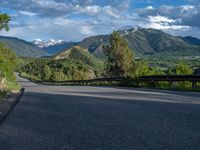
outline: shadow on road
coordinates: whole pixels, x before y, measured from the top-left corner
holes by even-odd
[[[51,94],[27,92],[13,111],[0,128],[0,140],[1,150],[8,150],[13,148],[22,150],[33,149],[47,150],[56,149],[71,149],[75,150],[86,149],[122,150],[145,149],[167,149],[172,150],[183,149],[194,150],[200,148],[199,142],[200,136],[200,105],[186,104],[172,103],[154,102],[146,100],[140,101],[129,100],[127,99],[115,100],[110,98],[106,98],[83,96],[79,96],[60,94]]]

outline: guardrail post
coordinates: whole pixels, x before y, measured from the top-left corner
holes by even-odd
[[[151,88],[155,88],[156,86],[156,81],[151,80],[150,82],[150,86]]]
[[[192,82],[192,87],[193,89],[197,88],[197,82],[195,81]]]
[[[175,88],[176,86],[176,81],[169,81],[169,88]]]

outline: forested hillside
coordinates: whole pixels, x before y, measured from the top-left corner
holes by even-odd
[[[100,77],[103,72],[103,62],[102,62],[96,58],[86,50],[76,46],[70,49],[68,49],[58,54],[51,58],[45,59],[39,59],[32,62],[22,67],[22,74],[23,74],[37,80],[56,81],[73,80],[90,79]]]

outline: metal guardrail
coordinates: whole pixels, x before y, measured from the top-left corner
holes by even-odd
[[[60,81],[55,81],[55,83],[86,83],[101,82],[106,82],[119,81],[123,81],[127,79],[123,77],[114,77],[112,78],[99,78],[87,80],[74,80]]]
[[[133,81],[142,82],[150,82],[152,83],[160,81],[167,81],[172,83],[173,82],[188,81],[192,82],[192,87],[195,88],[197,87],[197,83],[200,82],[200,75],[186,75],[182,74],[180,75],[158,75],[146,76],[142,76],[136,79],[129,79],[122,77],[104,78],[99,78],[87,80],[76,80],[58,81],[33,81],[35,82],[47,84],[62,84],[62,85],[66,84],[83,85],[91,84],[97,82],[135,82]]]
[[[178,75],[161,75],[147,76],[143,76],[139,78],[140,81],[145,82],[149,82],[154,83],[160,81],[165,81],[170,82],[172,86],[176,84],[173,83],[183,81],[188,81],[192,82],[192,88],[194,89],[198,87],[198,82],[200,82],[200,75],[195,75],[197,74],[189,75],[182,74]]]
[[[101,82],[106,82],[119,81],[123,82],[121,81],[134,81],[136,80],[141,81],[170,81],[168,82],[173,81],[185,81],[200,82],[200,75],[186,75],[183,74],[179,75],[158,75],[146,76],[142,76],[134,80],[133,80],[125,78],[126,77],[121,77],[105,78],[99,78],[87,80],[75,80],[59,81],[52,81],[55,83],[84,83]],[[53,82],[51,81],[45,81],[48,82]]]
[[[139,78],[141,81],[189,81],[196,82],[200,82],[200,75],[189,75],[181,74],[179,75],[159,75],[147,76],[143,76]]]

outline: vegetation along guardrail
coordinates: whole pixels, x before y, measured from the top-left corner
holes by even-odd
[[[172,86],[176,84],[176,82],[180,82],[187,81],[192,82],[192,88],[197,88],[198,86],[198,84],[196,83],[200,82],[200,75],[186,75],[183,74],[179,75],[156,75],[146,76],[142,76],[134,80],[133,79],[129,79],[122,77],[105,78],[101,78],[86,80],[76,80],[58,81],[36,81],[40,83],[53,84],[63,84],[61,85],[67,84],[82,85],[86,85],[98,82],[118,82],[124,82],[128,83],[136,81],[139,82],[145,82],[152,83],[152,85],[157,82],[162,81],[166,81],[170,83],[171,83]]]

